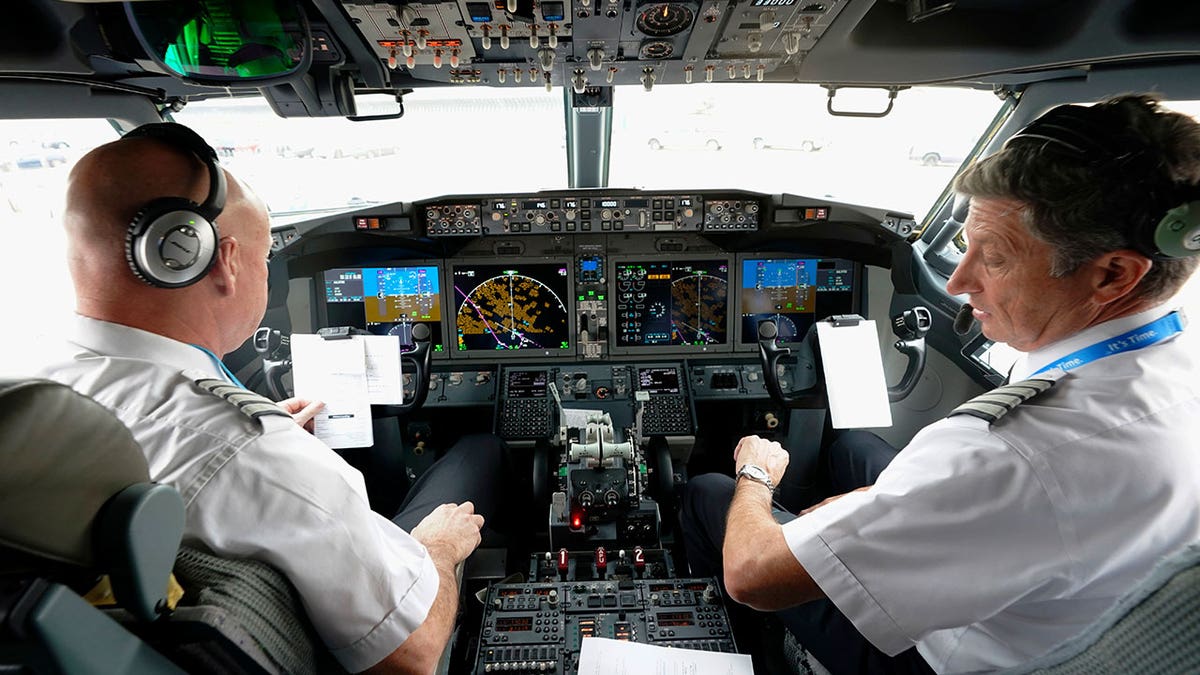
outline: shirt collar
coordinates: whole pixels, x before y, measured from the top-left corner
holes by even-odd
[[[158,334],[127,326],[80,315],[76,315],[69,334],[69,341],[91,351],[105,355],[141,360],[184,370],[198,370],[220,379],[226,378],[206,354],[190,345]]]
[[[1120,317],[1085,329],[1059,341],[1027,353],[1018,358],[1014,364],[1009,378],[1009,382],[1016,382],[1026,379],[1039,369],[1074,352],[1152,322],[1177,309],[1170,305],[1160,305],[1139,313]]]

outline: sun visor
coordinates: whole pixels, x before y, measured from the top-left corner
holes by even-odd
[[[308,70],[312,57],[310,28],[302,8],[293,0],[172,0],[168,1],[125,2],[123,7],[132,32],[149,57],[167,72],[189,82],[204,85],[234,87],[241,85],[259,87],[285,82]]]

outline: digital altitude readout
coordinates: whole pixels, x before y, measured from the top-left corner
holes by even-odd
[[[682,611],[680,612],[659,612],[656,616],[657,622],[660,627],[686,627],[695,625],[695,617],[692,612]]]
[[[499,617],[496,622],[495,629],[498,632],[519,632],[532,631],[533,627],[533,618],[528,616],[523,616],[519,617]]]

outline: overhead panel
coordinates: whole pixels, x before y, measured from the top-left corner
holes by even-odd
[[[580,92],[590,86],[641,84],[648,90],[656,85],[737,80],[793,81],[805,57],[847,4],[847,0],[804,1],[800,0],[488,0],[458,0],[454,2],[367,3],[347,2],[343,5],[378,57],[399,79],[494,86],[569,86]]]

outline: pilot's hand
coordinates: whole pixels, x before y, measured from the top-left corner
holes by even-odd
[[[455,565],[467,558],[481,542],[480,530],[485,522],[483,516],[475,513],[473,504],[468,501],[461,504],[442,504],[422,520],[409,534],[427,547],[433,557],[444,556]]]
[[[741,439],[734,450],[735,474],[746,464],[751,464],[759,466],[765,469],[774,485],[779,485],[790,459],[788,452],[777,442],[767,440],[757,436],[746,436]]]
[[[317,413],[324,408],[325,404],[321,401],[310,400],[299,398],[289,398],[278,402],[278,405],[291,415],[298,425],[311,433],[314,428],[313,420]]]

